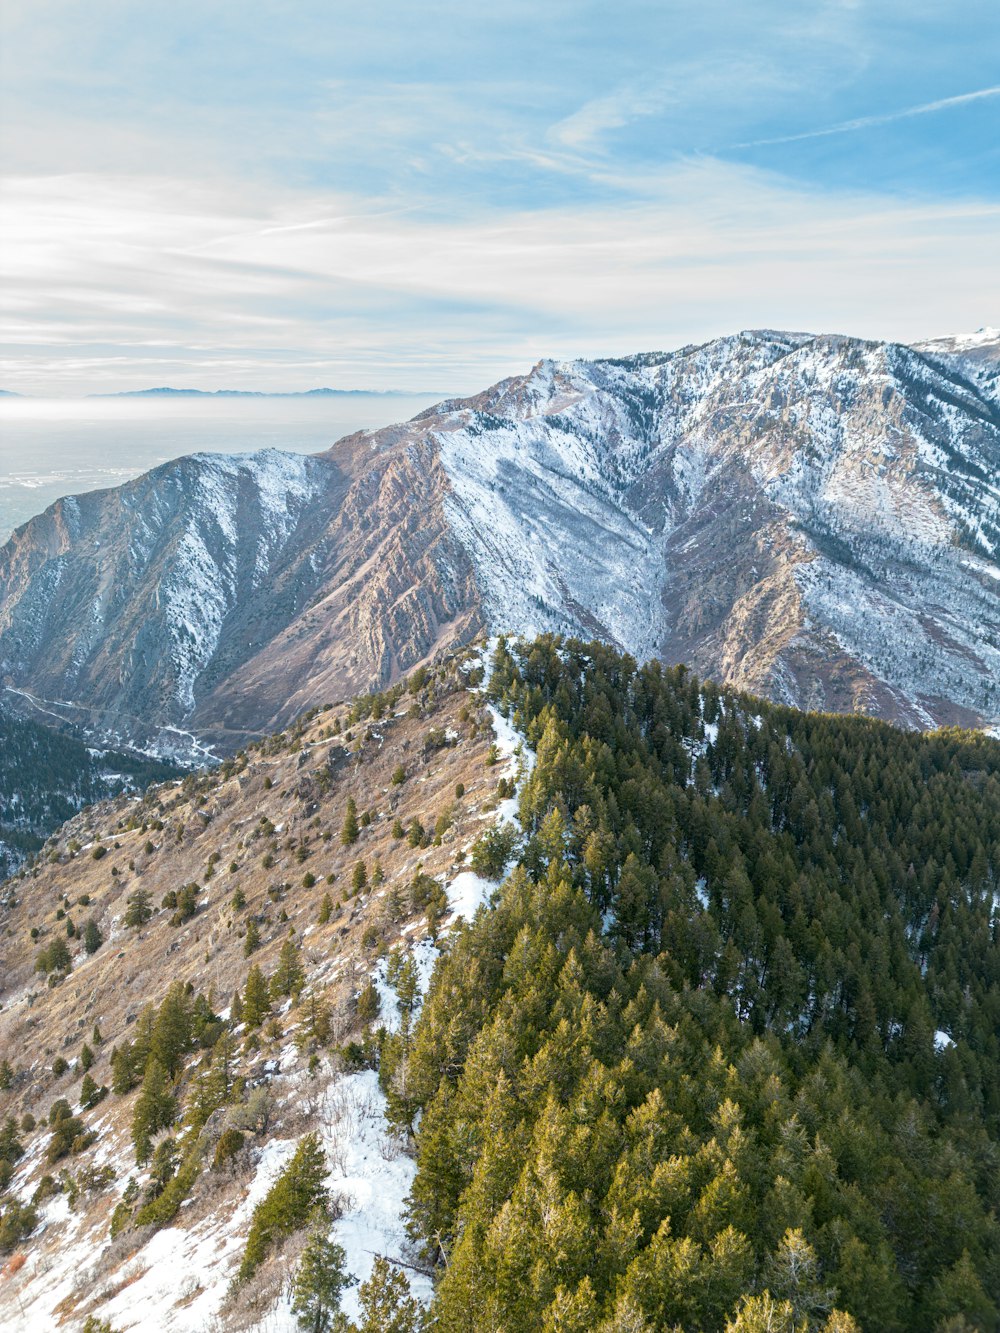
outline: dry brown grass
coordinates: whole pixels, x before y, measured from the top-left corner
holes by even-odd
[[[354,996],[377,959],[413,920],[405,891],[418,867],[442,879],[455,873],[493,803],[497,772],[485,763],[492,732],[479,697],[464,691],[461,675],[446,667],[441,678],[417,700],[404,693],[393,718],[349,726],[346,705],[315,716],[297,743],[251,752],[244,766],[201,783],[158,788],[142,803],[125,799],[96,806],[65,826],[46,849],[47,861],[15,883],[17,904],[0,910],[0,1046],[18,1071],[15,1087],[0,1097],[0,1116],[32,1111],[40,1124],[26,1142],[49,1133],[43,1121],[55,1098],[65,1095],[77,1107],[81,1069],[53,1078],[51,1062],[60,1053],[73,1060],[86,1039],[97,1057],[90,1073],[100,1083],[111,1083],[110,1055],[146,1004],[159,1002],[172,980],[189,981],[224,1009],[253,961],[269,972],[289,931],[301,945],[309,992],[320,993],[331,1014],[331,1048],[355,1033]],[[37,949],[66,926],[55,914],[68,898],[75,924],[96,918],[107,942],[88,959],[71,940],[76,968],[52,989],[32,970]],[[301,1077],[276,1111],[268,1133],[295,1138],[324,1118],[351,1111],[326,1104],[327,1084],[336,1067],[326,1054],[320,1078]],[[228,1172],[201,1171],[182,1217],[186,1228],[209,1214],[227,1215],[244,1196],[252,1168],[249,1151]],[[98,1145],[63,1164],[75,1173],[111,1140],[127,1142],[135,1095],[110,1096],[82,1118],[102,1124]],[[95,1258],[91,1291],[111,1294],[139,1274],[120,1275],[145,1238],[129,1229]],[[225,1317],[225,1328],[248,1328],[284,1273],[281,1254],[270,1261]],[[262,1036],[260,1049],[238,1060],[239,1071],[254,1083],[303,1020],[303,1006],[280,1016],[281,1038]],[[419,819],[429,832],[447,807],[455,820],[439,846],[414,848],[390,835],[394,820]],[[109,1213],[124,1186],[124,1176],[103,1192],[80,1199],[81,1230],[105,1238]],[[193,880],[202,886],[201,909],[191,921],[174,928],[162,896]],[[339,835],[348,796],[375,815],[353,846],[342,847]],[[127,897],[140,886],[148,891],[156,914],[142,930],[122,927]],[[384,884],[357,897],[348,896],[356,861],[382,866]],[[252,916],[258,921],[263,944],[249,959],[243,953],[244,923]],[[434,730],[451,730],[459,743],[427,751],[424,740]],[[349,753],[327,732],[337,719],[353,736]],[[326,926],[316,922],[326,892],[336,907]],[[388,910],[393,889],[408,903],[398,920]],[[85,847],[99,836],[109,853],[96,862]],[[69,1298],[61,1313],[79,1318],[78,1300]],[[408,774],[401,787],[390,780],[400,762]],[[51,1228],[40,1238],[43,1247],[59,1241]],[[231,899],[239,888],[246,906],[235,911]],[[91,1041],[95,1022],[102,1028],[103,1044]],[[317,879],[309,889],[301,883],[307,870]],[[456,783],[464,783],[465,795],[456,801]]]

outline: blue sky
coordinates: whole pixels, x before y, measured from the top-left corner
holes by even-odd
[[[742,327],[776,325],[912,339],[1000,322],[1000,16],[996,1],[869,3],[865,0],[549,3],[272,3],[7,0],[0,22],[3,344],[0,384],[53,394],[155,383],[294,388],[318,384],[469,391],[546,355],[590,355],[678,345]]]

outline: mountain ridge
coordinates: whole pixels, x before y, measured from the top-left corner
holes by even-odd
[[[1000,722],[1000,562],[1000,395],[988,349],[927,351],[844,336],[754,330],[673,351],[591,361],[541,362],[470,397],[445,400],[407,422],[355,433],[303,461],[272,451],[234,461],[201,454],[174,461],[119,489],[61,502],[17,531],[0,554],[0,671],[9,685],[32,679],[39,697],[68,701],[115,735],[130,716],[185,729],[224,752],[316,702],[396,680],[449,642],[462,643],[485,629],[525,634],[550,631],[602,638],[641,659],[684,660],[702,674],[789,704],[880,715],[912,727]]]
[[[973,733],[914,734],[871,719],[808,714],[699,681],[685,668],[637,663],[602,643],[545,637],[452,651],[387,691],[316,710],[212,770],[82,810],[0,894],[0,1316],[13,1331],[66,1326],[293,1333],[313,1232],[341,1247],[342,1282],[326,1304],[370,1331],[400,1307],[370,1285],[385,1259],[416,1333],[422,1304],[439,1328],[695,1330],[716,1333],[780,1326],[818,1333],[987,1332],[996,1326],[998,1081],[996,932],[1000,900],[1000,744]],[[293,1173],[307,1152],[313,1162],[304,1204]]]

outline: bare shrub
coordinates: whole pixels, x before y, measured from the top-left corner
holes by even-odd
[[[280,1298],[286,1294],[306,1240],[306,1231],[301,1231],[289,1237],[272,1251],[251,1277],[230,1294],[222,1311],[220,1328],[229,1333],[245,1333],[262,1325],[268,1314]]]

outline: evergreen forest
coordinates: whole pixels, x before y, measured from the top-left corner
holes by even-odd
[[[638,664],[604,646],[545,637],[530,645],[498,644],[489,691],[538,756],[520,791],[521,837],[492,910],[480,911],[438,966],[419,1018],[383,1051],[381,1077],[397,1122],[416,1127],[418,1171],[410,1199],[409,1228],[438,1274],[433,1327],[452,1333],[818,1330],[938,1333],[997,1329],[1000,1313],[1000,743],[959,730],[916,735],[861,717],[806,714],[721,690],[682,668]]]
[[[14,872],[25,859],[40,848],[48,835],[85,806],[128,789],[142,790],[151,783],[166,780],[179,772],[174,766],[138,753],[94,749],[75,735],[17,716],[0,706],[0,879]]]

